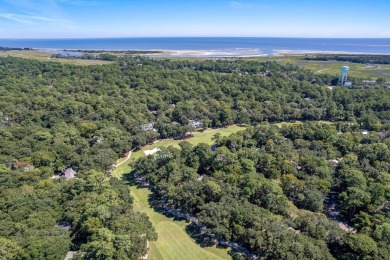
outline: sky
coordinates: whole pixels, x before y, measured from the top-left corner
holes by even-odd
[[[390,0],[346,0],[342,1],[330,0],[256,0],[238,0],[234,1],[224,0],[129,0],[125,1],[91,0],[0,0],[0,38],[94,38],[117,37],[250,37],[298,37],[351,38],[390,38]]]

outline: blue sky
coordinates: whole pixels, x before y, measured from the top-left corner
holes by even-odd
[[[217,36],[278,37],[367,37],[390,38],[390,0],[373,0],[369,1],[353,0],[338,1],[332,0],[303,1],[295,0],[238,0],[234,1],[218,0],[132,0],[125,1],[88,0],[0,0],[0,38],[77,38],[100,37],[144,37],[185,36]]]

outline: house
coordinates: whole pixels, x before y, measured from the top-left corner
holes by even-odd
[[[149,123],[147,124],[141,125],[141,129],[144,131],[153,131],[154,129],[154,125],[153,123]]]
[[[3,127],[10,124],[12,120],[12,118],[8,117],[4,117],[4,118],[0,120],[0,126]]]
[[[371,85],[376,83],[376,81],[374,80],[362,80],[362,84],[363,83],[367,85]]]
[[[66,221],[63,221],[58,223],[54,226],[65,229],[66,230],[70,230],[71,228],[70,223]]]
[[[97,136],[93,136],[90,140],[90,143],[94,144],[97,143],[102,143],[102,138],[101,138]]]
[[[16,170],[23,170],[25,172],[33,171],[35,168],[34,166],[27,162],[23,161],[21,161],[11,164],[11,169]]]
[[[351,88],[352,86],[352,82],[345,82],[344,85],[346,87]]]
[[[385,139],[387,137],[388,133],[384,130],[383,131],[379,133],[379,136],[383,139]]]
[[[65,260],[72,260],[74,257],[78,252],[79,251],[68,251],[64,259]]]
[[[75,175],[78,173],[74,170],[72,169],[74,168],[68,167],[70,168],[65,169],[63,174],[64,174],[65,177],[67,181],[68,181],[75,178]]]
[[[197,181],[202,181],[206,175],[202,174],[204,175],[200,175],[197,179]]]
[[[155,148],[151,150],[145,150],[144,153],[146,156],[155,154],[155,153],[160,151],[160,149],[159,148]]]
[[[203,127],[203,123],[199,121],[195,120],[190,120],[189,123],[189,125],[195,128],[201,128]]]
[[[334,168],[337,167],[338,163],[339,165],[339,160],[335,159],[331,159],[330,161],[329,159],[329,165]]]

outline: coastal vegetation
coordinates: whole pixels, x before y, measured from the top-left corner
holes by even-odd
[[[385,55],[349,55],[345,56],[335,55],[321,55],[289,54],[264,56],[243,58],[237,57],[221,57],[217,58],[205,57],[181,57],[176,55],[170,56],[173,53],[157,51],[129,51],[79,50],[63,50],[63,52],[77,53],[81,53],[81,56],[77,55],[76,56],[60,54],[54,54],[31,49],[24,49],[10,50],[5,47],[6,51],[0,51],[0,57],[19,57],[29,59],[36,59],[42,61],[49,61],[80,65],[97,65],[108,64],[125,57],[144,56],[149,56],[158,59],[170,58],[176,60],[194,60],[203,61],[212,59],[234,60],[258,61],[259,62],[273,61],[284,65],[291,64],[307,69],[312,70],[315,74],[332,75],[336,78],[340,72],[340,67],[347,64],[350,68],[350,75],[361,80],[374,80],[381,78],[390,81],[390,65],[386,63],[389,57]]]
[[[338,61],[356,63],[367,64],[390,64],[390,56],[386,55],[312,55],[308,56],[303,59],[306,60],[310,60],[331,61]]]
[[[268,259],[286,259],[293,257],[300,259],[357,259],[361,257],[369,259],[385,259],[389,257],[389,242],[386,237],[389,222],[388,209],[390,151],[388,147],[389,138],[382,139],[377,133],[361,137],[361,131],[354,131],[349,124],[338,125],[341,131],[337,131],[335,124],[307,123],[295,125],[285,125],[281,128],[267,124],[249,128],[227,137],[221,137],[218,133],[213,137],[218,147],[214,153],[209,145],[201,144],[194,146],[186,141],[179,143],[180,149],[173,147],[163,148],[154,156],[143,157],[133,164],[134,175],[153,186],[157,205],[163,200],[178,210],[191,214],[204,224],[209,232],[228,241],[232,240],[250,249],[255,255]],[[331,191],[338,192],[339,214],[346,223],[329,221],[326,216],[332,213],[326,204],[326,198]],[[353,225],[355,229],[339,228],[349,224]]]
[[[22,48],[8,47],[4,47],[0,46],[0,52],[13,51],[29,50],[33,50],[30,48]]]
[[[181,140],[165,139],[143,147],[136,151],[133,151],[129,158],[120,158],[117,162],[118,164],[121,163],[121,165],[114,168],[111,174],[116,177],[121,178],[124,174],[128,174],[131,170],[130,163],[145,155],[144,151],[155,149],[155,148],[172,146],[178,148]],[[233,125],[228,127],[217,129],[208,129],[200,131],[193,132],[193,138],[185,139],[193,145],[196,145],[201,143],[205,143],[211,145],[213,144],[213,136],[217,133],[223,136],[228,136],[241,130],[246,128],[242,126]]]
[[[128,185],[111,175],[113,162],[130,150],[137,150],[160,139],[180,138],[195,131],[194,122],[202,129],[224,129],[234,124],[248,126],[246,130],[231,135],[208,132],[196,134],[190,141],[178,141],[179,148],[169,145],[153,156],[141,157],[131,166],[137,174],[154,185],[153,194],[171,206],[196,216],[207,229],[218,237],[240,243],[255,254],[267,258],[331,258],[350,259],[359,255],[374,259],[389,258],[389,212],[389,143],[390,93],[384,82],[377,82],[364,88],[356,77],[352,89],[342,87],[328,88],[338,77],[331,75],[323,75],[292,65],[245,60],[155,60],[142,57],[127,57],[105,65],[82,66],[9,57],[0,57],[0,256],[5,259],[62,259],[67,251],[80,251],[77,257],[91,259],[136,259],[146,254],[148,241],[156,240],[157,236],[148,215],[138,212]],[[325,217],[325,198],[332,191],[336,193],[342,219],[357,230],[356,234],[346,233]],[[67,179],[62,175],[69,169],[74,169],[77,178]],[[269,123],[303,121],[278,127]],[[217,148],[210,148],[210,133]],[[333,123],[307,123],[321,120]],[[331,165],[330,160],[338,160],[337,165]],[[132,181],[130,173],[125,181]]]
[[[376,63],[375,60],[368,60],[364,63],[356,63],[349,60],[345,61],[331,59],[326,58],[325,60],[320,58],[316,59],[317,55],[293,55],[285,54],[281,56],[269,57],[264,57],[248,58],[248,59],[260,61],[273,61],[277,62],[281,64],[291,64],[307,69],[312,70],[316,74],[331,75],[338,76],[340,73],[340,67],[346,65],[350,67],[349,75],[356,79],[365,80],[375,80],[379,78],[383,78],[390,82],[390,65],[382,63]],[[365,60],[365,54],[360,56],[356,56],[355,58],[361,57],[361,61]],[[383,56],[386,60],[388,56]]]
[[[74,59],[70,57],[69,57],[58,59],[52,57],[52,53],[35,50],[8,50],[6,51],[0,51],[0,57],[12,57],[37,60],[45,62],[47,61],[54,62],[58,62],[67,64],[82,65],[102,65],[112,63],[111,61],[99,60],[92,60]]]
[[[150,197],[152,194],[148,188],[140,188],[136,186],[131,186],[131,192],[134,198],[134,210],[140,212],[144,212],[147,214],[154,226],[158,235],[158,239],[149,243],[148,259],[160,260],[167,259],[231,259],[228,253],[228,249],[211,245],[203,246],[198,243],[188,235],[187,230],[189,223],[183,220],[178,219],[171,216],[167,216],[158,211],[150,205]]]

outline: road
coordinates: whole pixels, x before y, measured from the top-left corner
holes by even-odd
[[[132,154],[132,150],[131,152],[130,150],[126,158],[126,159],[121,162],[117,164],[114,164],[113,167],[116,168],[125,163],[129,160]]]
[[[341,229],[347,232],[349,232],[356,233],[356,229],[355,229],[346,222],[345,221],[340,214],[338,206],[338,200],[337,198],[338,194],[334,191],[331,191],[326,199],[326,216],[331,220],[336,221]]]

